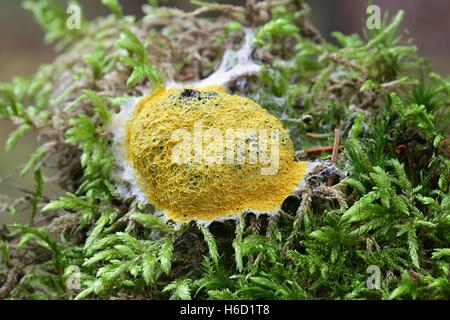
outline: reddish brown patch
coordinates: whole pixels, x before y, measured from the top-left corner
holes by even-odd
[[[397,155],[400,155],[403,150],[407,149],[407,146],[403,144],[401,144],[397,146],[396,151]]]

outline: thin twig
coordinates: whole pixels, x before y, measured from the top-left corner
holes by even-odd
[[[306,152],[308,154],[324,152],[328,152],[333,151],[333,146],[320,146],[322,147],[318,147],[307,149]]]
[[[306,137],[310,139],[325,139],[332,136],[331,134],[327,133],[314,133],[308,132],[307,134],[306,132]]]
[[[214,11],[227,12],[232,12],[245,13],[245,9],[242,7],[226,4],[210,4],[212,5],[205,6],[197,9],[191,12],[180,12],[179,11],[178,16],[183,18],[194,17],[198,15]]]
[[[339,149],[340,139],[340,131],[337,127],[334,131],[334,143],[332,153],[331,161],[332,163],[336,163]],[[333,185],[334,175],[332,175],[328,178],[327,182],[327,186],[331,186]]]

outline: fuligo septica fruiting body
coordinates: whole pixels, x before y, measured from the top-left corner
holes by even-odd
[[[294,161],[294,151],[292,141],[280,122],[273,116],[251,99],[235,95],[227,94],[224,88],[219,86],[200,88],[185,88],[157,89],[151,94],[140,99],[135,105],[132,114],[126,123],[125,135],[122,147],[125,160],[131,165],[139,188],[151,204],[165,212],[168,218],[179,223],[193,221],[211,221],[230,216],[237,216],[244,212],[267,213],[276,213],[285,198],[295,189],[306,173],[308,163]]]

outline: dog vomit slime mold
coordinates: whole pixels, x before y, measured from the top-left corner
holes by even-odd
[[[118,158],[122,168],[121,179],[127,181],[132,188],[127,193],[123,187],[118,190],[127,195],[134,195],[142,202],[148,202],[163,211],[167,218],[179,223],[185,223],[190,221],[207,222],[239,216],[242,212],[265,213],[277,213],[284,199],[294,191],[305,175],[308,163],[294,161],[294,150],[292,142],[279,120],[249,98],[228,94],[222,84],[210,85],[211,81],[203,81],[199,87],[192,83],[186,86],[174,85],[156,89],[149,95],[123,106],[121,113],[114,117],[113,122],[116,143],[119,147]],[[270,139],[273,132],[277,132],[277,170],[271,174],[262,174],[267,165],[263,165],[261,161],[240,163],[227,161],[214,163],[196,160],[196,147],[186,149],[184,157],[193,161],[177,162],[173,160],[173,152],[180,142],[179,137],[174,136],[174,132],[181,129],[191,132],[200,124],[203,133],[210,128],[223,133],[229,130],[253,130],[257,133],[264,129]],[[219,69],[227,76],[236,77],[236,68],[245,72],[256,72],[258,67],[245,59],[242,51],[233,56],[238,60],[238,66],[228,67],[230,63],[223,63]],[[253,137],[248,136],[244,149],[239,149],[247,158],[251,151]],[[212,145],[204,136],[199,145],[204,152]],[[267,154],[271,154],[273,146],[268,142]],[[248,42],[241,50],[250,51]],[[214,73],[213,79],[225,79]],[[220,150],[212,148],[210,152],[217,154]],[[250,63],[250,67],[243,66],[241,62]]]

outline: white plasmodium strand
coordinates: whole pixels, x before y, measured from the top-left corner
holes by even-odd
[[[254,75],[259,73],[261,66],[255,63],[252,58],[252,53],[254,49],[255,38],[253,29],[247,28],[245,30],[245,41],[243,46],[237,51],[229,49],[227,49],[224,53],[222,61],[218,69],[205,79],[199,81],[193,82],[178,83],[173,81],[166,83],[166,88],[183,87],[203,87],[215,85],[224,85],[230,81],[246,75]]]

